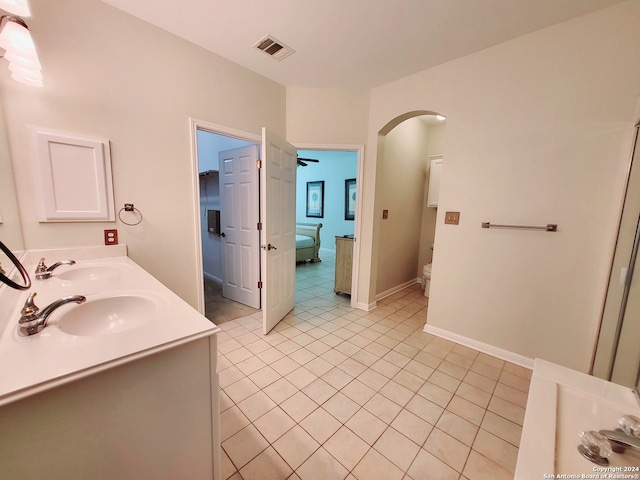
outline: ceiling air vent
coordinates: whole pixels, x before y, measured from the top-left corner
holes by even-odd
[[[262,51],[273,58],[280,61],[287,57],[295,52],[293,49],[285,45],[268,34],[267,36],[260,40],[252,46]]]

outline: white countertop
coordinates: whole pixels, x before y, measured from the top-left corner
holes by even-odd
[[[19,292],[3,287],[0,291],[0,316],[5,316],[0,321],[0,406],[42,391],[191,341],[217,333],[221,330],[126,256],[126,246],[92,247],[84,249],[68,249],[33,251],[23,256],[23,262],[33,282],[30,291]],[[34,302],[42,309],[54,301],[68,295],[84,295],[88,301],[101,297],[134,294],[153,299],[159,309],[148,322],[133,328],[99,335],[72,335],[61,330],[57,323],[63,313],[79,306],[74,303],[62,307],[50,315],[47,328],[39,333],[28,337],[18,337],[17,327],[21,309],[29,293],[36,291]],[[36,281],[34,273],[37,262],[42,255],[49,266],[63,259],[74,259],[77,263],[72,266],[61,266],[54,270],[52,278]],[[95,270],[102,273],[91,279],[63,280],[64,274],[74,269]]]

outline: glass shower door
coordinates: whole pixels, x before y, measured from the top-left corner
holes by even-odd
[[[635,143],[630,166],[627,188],[619,229],[599,335],[592,371],[594,375],[611,381],[615,383],[631,387],[637,382],[637,375],[640,362],[640,273],[637,258],[640,247],[640,138],[638,134],[640,124],[636,124]]]

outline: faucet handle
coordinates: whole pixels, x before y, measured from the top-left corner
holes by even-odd
[[[39,261],[39,262],[36,269],[36,273],[38,273],[43,272],[47,270],[47,267],[45,263],[45,259],[43,256]]]
[[[40,259],[35,271],[36,280],[42,280],[46,279],[50,277],[50,272],[48,272],[48,269],[45,263],[45,259],[44,257]]]
[[[39,307],[36,306],[33,300],[37,293],[32,291],[29,295],[21,311],[22,318],[27,318],[34,315],[37,315],[39,311]]]
[[[593,462],[599,465],[608,465],[608,457],[611,455],[612,451],[610,442],[601,434],[595,431],[589,431],[585,432],[581,432],[579,436],[583,445],[579,445],[578,449],[583,456]]]
[[[640,437],[640,418],[633,415],[624,415],[619,419],[618,423],[624,432],[628,435],[635,437]]]

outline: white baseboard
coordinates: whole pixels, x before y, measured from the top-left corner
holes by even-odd
[[[394,287],[384,292],[377,294],[375,298],[377,302],[378,301],[382,299],[392,295],[414,284],[420,282],[416,282],[416,280],[409,280],[409,281]]]
[[[370,311],[374,310],[377,306],[377,302],[374,302],[370,304],[369,304],[357,302],[356,301],[355,308],[369,312]]]
[[[534,359],[529,358],[473,339],[433,326],[426,324],[423,331],[448,340],[501,359],[528,369],[533,370],[534,364]]]
[[[209,273],[205,272],[203,272],[204,277],[205,277],[210,280],[221,284],[223,283],[222,279],[220,279]]]
[[[377,306],[377,301],[394,294],[408,287],[417,283],[421,283],[423,279],[419,278],[419,279],[407,281],[405,283],[388,290],[377,295],[375,301],[369,304],[363,303],[356,303],[355,308],[367,311],[373,311]]]

